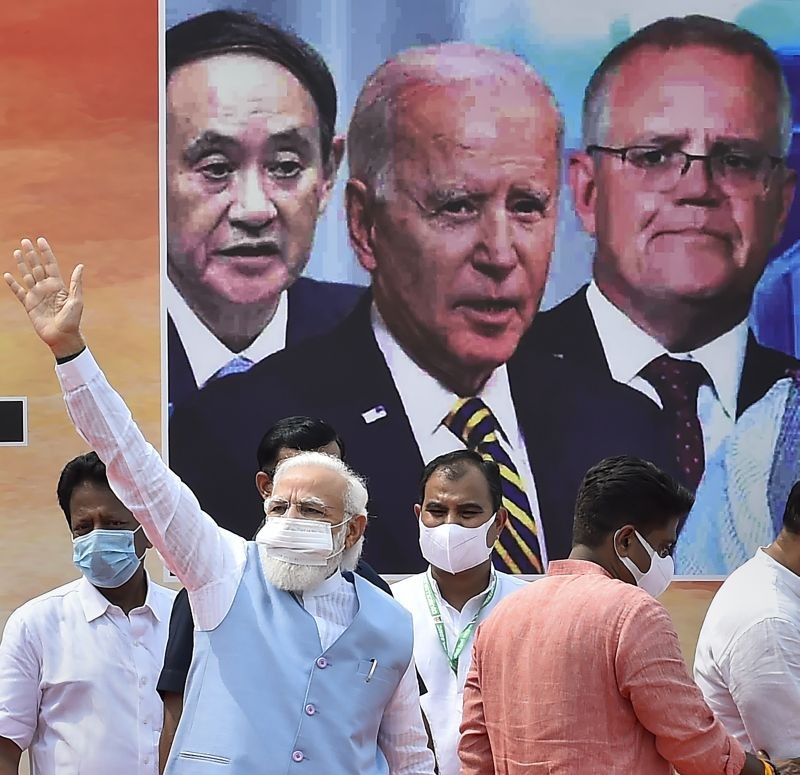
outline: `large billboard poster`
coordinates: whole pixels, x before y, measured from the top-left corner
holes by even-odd
[[[440,453],[467,446],[500,464],[510,527],[494,551],[498,568],[535,574],[570,551],[574,497],[585,470],[604,457],[629,453],[654,461],[696,492],[695,506],[683,526],[674,555],[679,576],[725,576],[775,537],[790,485],[800,477],[800,207],[793,197],[800,142],[794,131],[800,96],[800,19],[787,2],[738,0],[696,2],[477,0],[395,3],[382,0],[209,2],[166,0],[165,136],[166,252],[162,282],[168,365],[168,447],[170,463],[220,524],[250,538],[264,517],[255,483],[256,451],[264,432],[279,418],[302,414],[327,420],[344,440],[349,464],[369,481],[371,517],[364,558],[385,575],[424,569],[413,508],[423,464]],[[263,32],[256,17],[297,36]]]

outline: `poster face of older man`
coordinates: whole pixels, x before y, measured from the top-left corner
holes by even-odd
[[[164,288],[168,317],[168,349],[170,410],[210,382],[241,371],[282,348],[329,329],[351,309],[362,290],[353,286],[301,278],[309,259],[317,221],[327,205],[344,148],[344,138],[333,136],[337,104],[334,82],[322,58],[301,39],[249,15],[232,11],[214,11],[184,21],[167,30],[166,134],[167,276]]]
[[[610,379],[629,388],[631,404],[645,398],[653,408],[652,419],[639,433],[663,439],[663,464],[672,463],[683,484],[698,492],[698,504],[689,517],[676,551],[677,570],[683,574],[728,573],[776,535],[766,496],[769,489],[792,483],[775,453],[792,443],[782,426],[792,413],[758,410],[763,422],[748,435],[751,453],[744,456],[736,426],[747,409],[757,404],[799,364],[793,357],[761,345],[747,324],[752,300],[772,248],[780,241],[795,191],[796,173],[785,160],[791,136],[789,94],[777,58],[761,39],[738,26],[708,16],[658,20],[615,48],[597,69],[585,92],[583,125],[586,150],[571,157],[570,175],[576,211],[585,229],[596,237],[592,282],[575,295],[537,318],[531,337],[537,348],[581,365],[588,399],[600,413],[607,410],[591,393],[597,384]],[[771,405],[785,400],[785,384],[766,401]],[[725,500],[738,515],[719,520]],[[619,428],[630,421],[624,407],[615,420]],[[728,487],[726,471],[738,471]]]

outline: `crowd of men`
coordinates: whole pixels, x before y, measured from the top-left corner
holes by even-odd
[[[753,291],[789,215],[797,174],[785,163],[791,137],[791,105],[779,63],[762,39],[734,25],[704,16],[661,19],[612,49],[589,81],[584,101],[583,148],[567,160],[575,210],[597,245],[590,284],[552,310],[539,312],[556,231],[563,136],[562,118],[549,87],[516,55],[459,42],[401,51],[371,74],[358,97],[347,134],[346,219],[353,251],[372,278],[369,291],[301,278],[346,145],[335,133],[336,89],[322,57],[296,37],[246,14],[213,11],[181,23],[167,32],[168,343],[171,469],[149,444],[88,350],[81,330],[83,266],[64,279],[48,242],[22,240],[8,284],[53,355],[69,417],[92,451],[66,464],[57,488],[81,578],[25,604],[11,615],[0,643],[0,775],[15,774],[27,749],[34,775],[289,773],[403,775],[621,773],[723,775],[800,772],[800,483],[781,447],[800,440],[796,360],[760,345],[746,324]],[[658,601],[677,570],[733,571],[714,599],[699,637],[692,677],[667,610]],[[153,546],[184,587],[177,596],[148,577],[142,559]],[[399,568],[416,571],[390,588],[378,574]],[[741,498],[740,466],[754,471]]]

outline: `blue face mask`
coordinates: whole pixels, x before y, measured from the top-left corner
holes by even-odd
[[[134,531],[126,530],[112,530],[96,529],[85,535],[73,539],[73,562],[91,584],[101,588],[117,588],[131,579],[139,566],[143,557],[137,557],[133,538],[141,526]]]

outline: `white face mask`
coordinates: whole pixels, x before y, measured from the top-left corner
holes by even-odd
[[[467,528],[460,524],[446,523],[429,529],[419,518],[420,537],[419,542],[423,557],[433,566],[452,574],[458,573],[474,567],[486,561],[490,556],[493,547],[487,545],[488,532],[496,520],[496,513],[482,525],[474,528]]]
[[[617,556],[633,576],[638,586],[656,598],[663,594],[669,586],[674,576],[674,562],[672,556],[661,557],[638,532],[634,531],[637,538],[648,554],[651,560],[649,569],[644,573],[629,557],[622,557],[616,547],[616,538],[620,531],[614,534],[614,545]]]
[[[350,516],[334,526],[323,520],[299,519],[280,516],[267,517],[265,523],[255,536],[255,542],[266,547],[266,556],[296,565],[313,566],[326,566],[329,560],[344,551],[344,540],[339,551],[334,551],[332,529],[344,525],[351,520]]]

